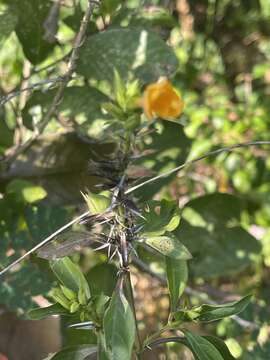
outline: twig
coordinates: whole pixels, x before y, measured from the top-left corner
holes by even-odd
[[[252,142],[241,143],[211,151],[203,155],[192,160],[186,162],[182,164],[181,165],[161,174],[156,176],[141,183],[131,188],[126,191],[126,195],[140,188],[145,185],[153,182],[161,178],[166,177],[178,171],[199,161],[215,155],[217,155],[224,152],[230,152],[238,148],[242,148],[251,146],[270,145],[270,141],[250,141]]]
[[[52,84],[63,81],[63,77],[61,76],[57,76],[59,77],[54,77],[56,78],[42,80],[38,82],[32,84],[26,87],[24,87],[16,91],[11,92],[6,95],[1,97],[0,102],[0,106],[2,106],[4,105],[15,97],[19,96],[24,92],[31,91],[35,90],[35,89],[47,84]],[[29,79],[29,77],[28,77],[23,80],[25,80]]]
[[[61,76],[62,80],[60,84],[59,88],[56,94],[48,111],[41,122],[37,125],[37,130],[25,143],[18,147],[11,149],[7,157],[4,161],[8,163],[12,162],[17,156],[26,150],[39,135],[46,127],[51,118],[57,109],[62,100],[65,88],[72,77],[72,75],[76,68],[76,63],[78,59],[79,54],[79,50],[83,43],[86,37],[86,33],[88,24],[91,18],[93,5],[92,0],[88,0],[88,5],[86,11],[82,20],[80,28],[75,40],[67,67],[67,70],[63,76]]]
[[[89,215],[89,211],[87,211],[74,219],[57,230],[41,242],[31,249],[18,259],[16,260],[1,271],[0,272],[0,276],[7,272],[8,271],[17,264],[36,251],[52,240],[55,237],[70,227],[74,224],[78,222],[85,217]]]
[[[146,346],[142,351],[143,352],[147,350],[148,349],[149,351],[153,347],[159,346],[159,345],[171,342],[178,342],[183,344],[187,343],[186,342],[184,337],[176,336],[172,336],[174,337],[160,338],[156,340],[155,340]]]
[[[141,260],[138,258],[133,257],[133,264],[142,271],[149,274],[150,275],[158,280],[164,286],[168,285],[167,284],[167,280],[161,275],[156,273],[146,264]],[[234,315],[230,317],[242,327],[246,329],[255,330],[259,328],[259,326],[258,325],[254,323],[241,318],[237,315]],[[218,305],[218,303],[217,302],[210,299],[205,300],[205,293],[198,291],[187,286],[185,289],[185,293],[188,295],[195,296],[203,300],[207,303],[213,305]]]
[[[270,141],[255,141],[253,142],[236,144],[229,147],[222,148],[214,151],[209,152],[206,154],[185,163],[169,171],[159,175],[133,187],[125,191],[125,194],[128,194],[145,185],[161,178],[169,175],[189,165],[211,156],[219,154],[219,153],[231,151],[235,149],[249,146],[270,145]],[[21,261],[27,256],[31,254],[36,251],[37,247],[34,247],[25,254],[0,272],[0,276],[7,272],[10,269]],[[65,225],[61,228],[57,234],[71,226],[74,223],[72,222]],[[38,250],[42,246],[48,242],[47,238],[38,245]],[[76,218],[77,220],[81,218],[90,214],[90,212],[88,211]],[[50,241],[56,235],[55,233],[49,236]]]

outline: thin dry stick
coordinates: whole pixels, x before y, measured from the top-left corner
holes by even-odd
[[[186,162],[181,165],[150,179],[143,182],[129,189],[124,194],[128,194],[140,188],[145,185],[153,182],[161,178],[166,177],[182,169],[199,161],[215,155],[217,155],[224,152],[230,152],[238,148],[242,148],[252,146],[270,145],[270,141],[250,141],[252,142],[241,143],[211,151],[199,157],[192,160]]]
[[[62,100],[64,91],[68,83],[72,77],[73,72],[75,71],[76,65],[79,55],[79,50],[83,43],[86,37],[86,33],[88,24],[91,18],[93,5],[91,0],[89,0],[87,8],[83,18],[81,24],[80,28],[75,40],[70,58],[67,67],[67,71],[62,77],[59,88],[48,111],[44,117],[43,121],[37,126],[37,130],[25,143],[18,147],[11,149],[7,157],[4,161],[8,163],[12,162],[16,157],[27,149],[32,143],[43,131],[54,114]]]
[[[2,106],[11,100],[15,97],[19,96],[20,94],[24,92],[31,91],[35,90],[35,89],[43,86],[48,84],[52,84],[63,81],[63,77],[62,76],[58,76],[51,79],[46,79],[32,84],[26,87],[24,87],[16,91],[11,92],[4,96],[0,99],[0,106]],[[22,80],[26,80],[30,78],[29,77],[27,77]]]
[[[188,161],[173,169],[169,171],[159,175],[133,187],[125,191],[125,194],[128,194],[147,184],[157,180],[164,177],[168,176],[186,167],[210,156],[216,155],[225,152],[229,152],[234,150],[238,148],[242,148],[252,146],[270,145],[270,141],[254,141],[252,142],[242,143],[233,145],[229,147],[222,148],[206,153],[206,154],[192,160]],[[47,243],[53,239],[57,235],[80,220],[91,213],[87,211],[69,223],[65,225],[40,243],[38,245],[31,249],[25,254],[9,265],[0,272],[0,276],[9,271],[12,267],[20,262],[28,256]]]

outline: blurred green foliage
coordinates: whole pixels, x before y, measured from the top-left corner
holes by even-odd
[[[148,152],[141,158],[134,159],[134,165],[145,168],[155,175],[171,169],[185,161],[222,146],[252,140],[269,140],[270,80],[270,4],[268,0],[241,1],[223,0],[180,0],[176,1],[154,0],[105,0],[100,8],[96,8],[88,29],[86,41],[81,49],[77,70],[65,92],[57,113],[52,117],[40,139],[8,166],[1,160],[10,148],[29,138],[48,109],[56,91],[57,84],[38,86],[35,91],[20,94],[0,107],[0,263],[3,268],[66,222],[82,207],[83,199],[78,192],[88,189],[95,190],[94,185],[100,181],[100,169],[88,169],[88,159],[119,160],[119,146],[126,127],[103,105],[111,101],[118,107],[117,100],[113,98],[113,81],[115,68],[126,82],[138,79],[141,94],[145,85],[165,75],[170,78],[185,100],[185,112],[177,122],[162,121],[149,127],[154,131],[140,137],[136,144],[139,150]],[[177,176],[171,175],[135,192],[135,198],[144,201],[164,197],[169,200],[179,199],[181,214],[180,225],[173,231],[193,255],[189,268],[191,286],[202,289],[219,302],[231,294],[255,293],[253,304],[240,315],[257,326],[256,330],[248,330],[230,319],[221,320],[216,326],[204,325],[200,328],[228,340],[227,344],[234,357],[245,360],[267,360],[270,356],[269,330],[262,334],[262,330],[269,327],[269,309],[270,223],[270,167],[269,148],[257,148],[253,147],[219,155],[187,168]],[[9,93],[63,73],[64,65],[87,2],[82,0],[66,1],[54,18],[50,18],[53,2],[46,0],[0,0],[0,95],[3,100]],[[54,282],[48,263],[33,256],[0,280],[1,303],[21,314],[33,307],[34,296],[41,294],[46,297]],[[116,270],[108,265],[99,269],[105,260],[101,254],[85,253],[73,258],[85,271],[91,292],[98,296],[100,291],[110,296],[116,280]],[[165,265],[148,254],[145,259],[165,274]],[[46,31],[56,29],[55,38],[48,39]],[[88,349],[79,348],[83,358],[92,352]],[[195,295],[188,300],[195,305],[199,302]],[[191,347],[197,341],[212,341],[190,338]],[[66,345],[77,345],[73,342],[66,335]]]

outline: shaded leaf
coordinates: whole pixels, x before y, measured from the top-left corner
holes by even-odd
[[[170,295],[171,311],[172,312],[176,310],[180,298],[184,291],[188,278],[188,271],[187,262],[184,260],[177,260],[172,258],[166,257],[166,269],[168,286]]]
[[[233,360],[235,359],[231,354],[226,344],[220,339],[216,337],[212,336],[203,336],[206,340],[213,344],[221,354],[222,355],[224,360]]]
[[[135,322],[133,314],[129,304],[124,295],[119,293],[120,292],[115,292],[112,297],[110,304],[105,314],[104,319],[104,329],[106,345],[106,351],[110,354],[109,359],[114,360],[130,360],[131,358],[132,350],[135,338]]]
[[[103,263],[97,265],[90,269],[86,275],[90,288],[92,296],[97,295],[104,294],[108,296],[111,296],[115,287],[117,280],[117,273],[118,271],[116,267],[112,264]]]
[[[183,126],[176,122],[168,121],[164,121],[159,124],[159,131],[155,132],[145,139],[149,140],[144,145],[145,151],[151,151],[148,155],[136,161],[136,164],[142,165],[157,174],[170,170],[179,165],[185,161],[189,151],[191,140],[187,138],[183,130]],[[144,186],[136,191],[136,195],[144,201],[148,200],[152,200],[154,195],[175,179],[176,175],[172,173],[172,175],[162,178],[157,181]]]
[[[182,215],[181,226],[174,232],[188,248],[193,255],[193,259],[190,263],[191,275],[205,278],[223,276],[242,271],[252,263],[252,257],[260,253],[261,247],[260,243],[250,234],[240,226],[240,216],[243,208],[243,204],[239,198],[233,195],[216,193],[200,197],[187,203],[183,210]]]
[[[199,313],[197,320],[204,322],[209,322],[219,320],[225,317],[231,316],[239,313],[243,311],[247,306],[250,302],[252,295],[249,295],[245,297],[238,301],[220,305],[216,305],[204,304],[199,307],[194,309]]]
[[[45,31],[43,26],[46,19],[49,13],[52,3],[48,1],[44,0],[14,0],[12,4],[12,8],[15,13],[18,17],[18,20],[16,28],[16,33],[23,48],[24,53],[28,60],[33,64],[37,64],[45,59],[52,49],[53,49],[54,45],[44,40]]]
[[[63,285],[77,293],[82,288],[88,300],[90,297],[90,291],[89,286],[83,274],[78,266],[74,263],[67,257],[59,259],[50,262],[51,269],[52,269],[58,279]]]
[[[15,28],[16,26],[17,21],[17,17],[15,13],[8,8],[6,10],[2,11],[0,11],[0,44],[8,37]]]
[[[97,349],[96,346],[92,345],[81,345],[77,346],[73,346],[65,348],[52,356],[43,360],[85,360],[89,358],[94,360],[95,358],[96,357],[91,357],[91,355],[95,355],[97,353]]]
[[[214,345],[205,338],[201,336],[192,333],[188,331],[183,331],[186,337],[188,343],[194,355],[196,360],[224,360],[223,356],[220,353]]]

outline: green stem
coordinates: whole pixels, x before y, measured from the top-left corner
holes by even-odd
[[[134,317],[136,330],[137,344],[138,349],[137,354],[138,359],[142,358],[141,357],[140,353],[141,353],[143,346],[140,336],[138,325],[138,322],[136,314],[135,302],[134,298],[133,289],[131,281],[130,272],[128,271],[126,275],[126,282],[128,295],[132,309]]]

